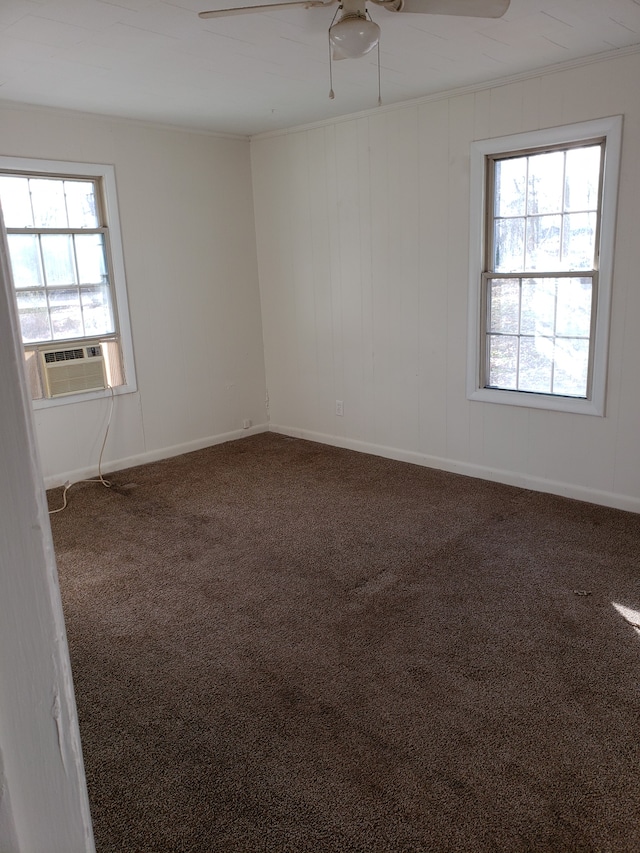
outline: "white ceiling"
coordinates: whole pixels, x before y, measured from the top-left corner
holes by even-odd
[[[327,34],[336,6],[325,9],[293,9],[201,21],[196,12],[233,5],[249,4],[250,0],[43,0],[0,0],[0,100],[135,118],[211,131],[251,134],[303,124],[372,108],[377,104],[377,72],[375,51],[363,58],[333,63],[334,100],[329,100],[329,56]],[[513,0],[505,17],[496,20],[396,13],[371,5],[368,10],[382,29],[380,48],[383,103],[388,104],[485,82],[613,50],[640,45],[640,0]]]

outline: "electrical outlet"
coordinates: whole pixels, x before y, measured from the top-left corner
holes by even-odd
[[[252,422],[251,419],[243,419],[242,425],[243,429],[248,429],[252,426]]]
[[[338,416],[343,416],[344,414],[343,401],[341,400],[336,400],[335,405],[335,414]]]

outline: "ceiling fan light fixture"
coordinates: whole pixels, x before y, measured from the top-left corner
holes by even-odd
[[[380,36],[380,27],[373,21],[359,14],[345,15],[335,24],[329,30],[330,43],[340,58],[360,58],[370,51],[378,44]]]

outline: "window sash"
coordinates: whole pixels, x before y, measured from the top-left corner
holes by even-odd
[[[47,178],[58,181],[68,181],[89,182],[93,184],[97,220],[100,224],[96,227],[6,227],[6,235],[32,235],[38,237],[38,251],[42,266],[43,284],[15,288],[17,294],[39,293],[45,296],[50,337],[23,341],[25,352],[39,346],[68,341],[82,341],[118,339],[120,334],[118,308],[114,283],[109,230],[106,221],[104,194],[101,179],[91,176],[83,176],[7,170],[1,170],[0,175],[9,177],[38,178]],[[58,235],[81,236],[102,236],[104,243],[104,258],[106,282],[84,282],[76,281],[63,284],[53,284],[47,281],[44,266],[45,249],[42,245],[42,237]],[[110,326],[109,331],[97,332],[85,329],[84,310],[81,310],[83,333],[77,332],[63,337],[55,336],[52,323],[52,309],[49,296],[64,289],[77,291],[82,306],[82,293],[100,284],[106,284],[109,296]],[[73,250],[74,264],[77,272],[77,254],[74,240]]]
[[[486,155],[485,180],[484,236],[480,299],[482,308],[482,326],[480,338],[480,383],[483,388],[521,394],[532,394],[589,399],[592,387],[594,354],[593,340],[595,331],[597,304],[597,290],[605,152],[605,138],[598,137],[569,143],[536,146]],[[528,268],[524,265],[518,270],[499,272],[495,271],[496,245],[496,221],[504,219],[496,214],[497,204],[497,187],[496,164],[508,160],[558,152],[565,153],[569,151],[598,145],[601,150],[599,167],[593,265],[591,269],[539,269]],[[490,313],[489,282],[501,279],[519,280],[521,290],[524,279],[556,279],[561,278],[588,278],[591,282],[591,306],[586,385],[585,394],[561,394],[553,390],[553,377],[555,370],[555,357],[551,363],[551,389],[546,391],[538,391],[516,387],[507,387],[491,383],[491,365],[489,341],[492,336],[501,333],[492,332],[490,326]],[[517,387],[520,383],[520,347],[522,339],[532,336],[519,332],[513,336],[518,339],[518,354],[515,367]],[[563,170],[561,190],[563,197],[561,208],[555,215],[561,216],[561,230],[566,216],[564,197],[564,186],[565,174]],[[522,217],[527,223],[534,218],[525,207]],[[549,337],[555,342],[559,336],[554,334]],[[571,211],[572,215],[581,211]]]
[[[547,395],[578,399],[588,399],[592,384],[594,364],[594,350],[593,343],[596,325],[598,297],[598,282],[599,278],[597,270],[582,271],[557,271],[546,273],[502,273],[486,272],[482,273],[481,302],[483,309],[483,325],[480,340],[480,363],[482,367],[482,380],[486,389],[504,391],[509,393]],[[558,334],[556,325],[557,317],[554,316],[554,327],[552,332],[539,335],[521,330],[521,304],[519,308],[519,324],[517,332],[502,332],[491,329],[491,301],[489,293],[491,281],[518,281],[521,295],[523,282],[534,279],[554,281],[573,278],[588,279],[591,284],[590,315],[588,336],[580,335]],[[545,391],[517,387],[520,383],[520,366],[519,349],[516,367],[516,388],[491,383],[491,367],[490,338],[500,336],[517,338],[519,347],[523,339],[543,338],[556,344],[556,341],[585,340],[589,342],[588,350],[585,394],[569,393],[561,393],[552,389],[557,368],[555,353],[551,363],[551,390]],[[558,293],[554,295],[556,313],[557,311]]]
[[[495,215],[496,197],[496,163],[510,159],[528,157],[546,153],[565,152],[583,148],[599,146],[601,150],[599,167],[595,232],[593,269],[598,269],[601,238],[601,229],[606,140],[602,137],[564,144],[546,145],[486,155],[486,164],[485,219],[483,257],[483,271],[488,272],[495,270],[492,261],[495,257],[495,220],[502,218]],[[533,270],[524,268],[512,272],[543,274],[552,273],[552,270]],[[579,210],[564,211],[564,201],[559,215],[572,215],[582,212]],[[524,213],[526,218],[532,218],[531,214]],[[578,274],[577,269],[573,274]]]

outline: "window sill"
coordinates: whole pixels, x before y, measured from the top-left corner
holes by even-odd
[[[600,406],[593,400],[573,398],[519,391],[512,391],[484,388],[480,388],[467,394],[468,400],[547,410],[604,417],[604,406]]]
[[[40,398],[32,400],[33,410],[41,410],[66,405],[102,399],[111,397],[111,390],[107,388],[86,392],[84,392],[51,398]],[[117,386],[113,388],[113,392],[114,396],[135,393],[137,390],[137,386],[133,384]]]

